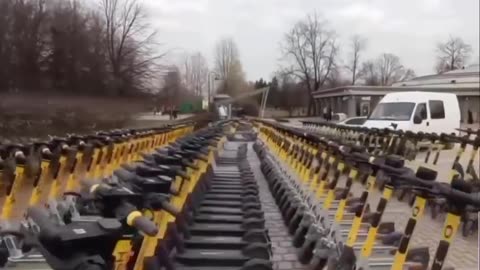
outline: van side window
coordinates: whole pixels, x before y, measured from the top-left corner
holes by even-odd
[[[416,115],[420,116],[423,120],[427,119],[427,112],[426,103],[419,103],[417,106],[415,113],[415,115]]]
[[[444,105],[443,101],[439,100],[430,100],[429,103],[431,119],[444,119],[445,117]]]

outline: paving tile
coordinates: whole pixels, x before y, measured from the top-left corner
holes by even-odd
[[[261,176],[259,180],[260,197],[263,205],[264,205],[265,217],[272,230],[270,236],[276,248],[273,250],[274,256],[281,253],[282,259],[274,268],[279,269],[281,263],[285,262],[284,266],[291,267],[284,269],[304,270],[309,268],[296,261],[296,253],[294,248],[286,251],[283,247],[289,247],[285,244],[285,240],[292,241],[283,222],[281,215],[269,190],[265,179]],[[477,234],[467,238],[464,238],[459,231],[450,248],[448,256],[444,267],[451,266],[455,266],[455,270],[474,270],[478,269],[478,249]],[[445,215],[440,215],[434,220],[430,217],[428,212],[425,212],[425,216],[420,220],[415,230],[410,247],[415,247],[428,246],[431,260],[435,254],[436,248],[439,242]],[[395,221],[395,226],[397,231],[403,231],[411,212],[411,209],[406,202],[401,202],[394,198],[388,204],[383,220],[384,222]],[[381,195],[378,191],[370,195],[369,201],[372,205],[376,205]],[[446,164],[445,159],[453,158],[451,153],[441,154],[439,164]],[[355,184],[352,191],[354,195],[358,196],[364,188]],[[252,169],[258,173],[259,169],[259,164],[252,164]],[[420,155],[419,159],[423,159]]]

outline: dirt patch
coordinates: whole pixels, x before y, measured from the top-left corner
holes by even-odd
[[[31,139],[45,139],[49,136],[62,136],[66,134],[77,133],[84,134],[99,130],[107,130],[115,128],[121,128],[131,121],[132,116],[140,112],[148,110],[148,106],[149,102],[139,98],[105,98],[70,96],[51,96],[47,97],[32,95],[2,95],[0,98],[0,141],[18,141],[20,142]]]

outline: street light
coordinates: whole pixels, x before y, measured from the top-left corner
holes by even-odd
[[[214,81],[219,80],[220,80],[220,75],[214,71],[210,71],[208,74],[208,87],[207,100],[208,108],[210,108],[211,96],[212,89],[214,86]],[[215,76],[212,81],[212,75],[216,75]]]

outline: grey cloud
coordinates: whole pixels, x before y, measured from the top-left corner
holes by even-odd
[[[244,68],[248,78],[252,80],[261,77],[268,78],[277,67],[280,54],[278,45],[286,31],[298,20],[310,12],[317,11],[330,21],[330,25],[337,31],[340,40],[344,46],[350,35],[362,33],[368,40],[368,48],[365,57],[374,57],[383,52],[389,52],[399,55],[404,65],[413,68],[419,75],[432,73],[435,59],[434,51],[436,43],[447,38],[449,34],[459,35],[474,48],[474,55],[478,55],[479,47],[479,0],[463,0],[459,2],[452,0],[405,0],[401,1],[367,0],[348,1],[344,0],[222,0],[144,0],[147,5],[153,25],[158,28],[160,41],[166,43],[168,47],[181,48],[188,51],[199,50],[211,59],[215,42],[221,36],[232,36],[238,44]],[[348,52],[347,47],[342,46],[342,56]]]

